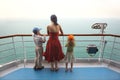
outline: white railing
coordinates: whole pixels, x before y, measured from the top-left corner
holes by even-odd
[[[110,61],[114,61],[119,62],[120,60],[120,35],[106,34],[73,34],[75,37],[76,46],[74,52],[75,58],[82,59],[91,59],[91,58],[87,53],[86,50],[87,45],[91,44],[95,44],[98,48],[99,50],[95,56],[93,57],[92,58],[93,59],[98,59],[98,61],[105,59],[109,59]],[[24,62],[24,66],[25,68],[26,61],[29,60],[34,60],[35,55],[34,50],[34,46],[33,39],[31,34],[15,34],[17,35],[1,36],[0,37],[0,65],[3,65],[10,62],[15,61],[22,61]],[[63,34],[65,35],[60,35],[60,38],[59,36],[62,46],[64,54],[66,52],[66,48],[64,47],[66,43],[67,39],[67,36],[70,34]],[[102,37],[104,36],[104,41],[101,41],[100,39]],[[45,45],[47,44],[44,44],[44,51],[45,49]],[[102,49],[101,47],[101,43],[102,42]],[[48,37],[47,38],[48,40]]]

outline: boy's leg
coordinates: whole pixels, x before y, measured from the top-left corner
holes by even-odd
[[[35,51],[36,55],[35,60],[35,64],[34,69],[37,69],[38,67],[38,53],[36,48]]]
[[[42,66],[42,60],[43,48],[42,47],[38,49],[39,54],[38,59],[39,59],[38,62],[39,60],[38,66],[39,64],[39,68],[44,68],[44,66]]]

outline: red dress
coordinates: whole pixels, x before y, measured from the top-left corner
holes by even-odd
[[[64,56],[60,42],[58,38],[58,34],[60,34],[58,32],[54,33],[56,32],[50,32],[49,34],[50,36],[48,41],[47,44],[45,54],[44,52],[45,60],[47,60],[49,62],[58,61],[62,60],[64,57]]]

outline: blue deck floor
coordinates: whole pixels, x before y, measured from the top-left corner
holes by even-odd
[[[64,68],[60,68],[58,72],[52,72],[47,68],[44,69],[40,71],[35,71],[31,68],[22,68],[13,72],[10,73],[0,78],[0,80],[120,80],[120,73],[114,71],[107,68],[101,67],[93,67],[91,68],[75,68],[74,67],[73,72],[65,72],[65,69]]]

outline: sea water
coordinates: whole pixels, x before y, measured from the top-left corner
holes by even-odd
[[[120,34],[120,19],[110,18],[87,18],[89,19],[85,18],[86,19],[82,18],[81,19],[75,18],[77,19],[72,18],[70,19],[58,19],[58,22],[61,26],[63,30],[64,34],[96,34],[100,33],[100,30],[98,29],[92,29],[91,26],[95,23],[106,23],[108,24],[104,32],[104,33],[109,34]],[[10,61],[27,58],[28,59],[34,59],[35,56],[33,38],[31,37],[14,37],[13,40],[10,38],[0,39],[0,64],[6,63]],[[50,23],[50,21],[49,19],[29,20],[14,19],[9,19],[7,20],[0,20],[0,36],[10,35],[13,34],[32,34],[32,29],[37,26],[40,28],[42,28],[41,33],[43,34],[47,34],[47,27]],[[94,37],[76,36],[75,38],[76,46],[74,50],[74,54],[76,58],[90,58],[86,51],[86,47],[90,44],[95,44],[98,48],[100,50],[100,42],[101,38],[100,36]],[[108,41],[105,48],[105,54],[103,55],[104,57],[109,59],[111,55],[112,51],[113,44],[114,38],[112,37],[105,37],[105,41],[106,39]],[[60,39],[64,54],[66,54],[66,48],[64,47],[66,43],[67,39],[67,37],[59,37],[59,39]],[[99,51],[98,51],[94,58],[98,58],[100,53],[100,51]],[[116,56],[114,59],[120,61],[120,58]],[[114,50],[117,51],[115,52],[120,54],[119,51],[120,50]],[[44,50],[45,52],[45,48],[47,41],[44,45]],[[9,43],[10,44],[1,45],[5,43]],[[98,40],[96,41],[90,41],[92,40]],[[22,42],[22,40],[23,38],[24,42]],[[117,46],[119,47],[120,45],[118,44]],[[11,44],[11,43],[15,43],[13,44],[15,45]],[[120,41],[120,39],[117,40]],[[48,41],[48,36],[47,39]],[[64,39],[64,43],[63,41]],[[14,39],[14,42],[13,41]]]
[[[84,19],[70,18],[72,19],[58,19],[58,23],[60,24],[62,28],[64,33],[66,34],[67,33],[73,34],[74,33],[81,34],[96,33],[100,33],[100,30],[97,30],[91,29],[91,26],[95,23],[107,23],[108,25],[106,29],[105,28],[105,33],[112,34],[120,34],[120,26],[119,28],[120,24],[120,19],[110,18],[87,18],[89,19],[85,18],[86,19],[82,18]],[[32,32],[33,27],[38,26],[43,29],[42,30],[41,32],[45,34],[46,34],[46,29],[48,25],[49,23],[50,25],[50,20],[48,19],[31,20],[27,19],[29,20],[25,19],[26,20],[22,19],[24,20],[18,19],[9,19],[7,20],[0,20],[0,36],[4,35],[17,34],[31,34]]]

